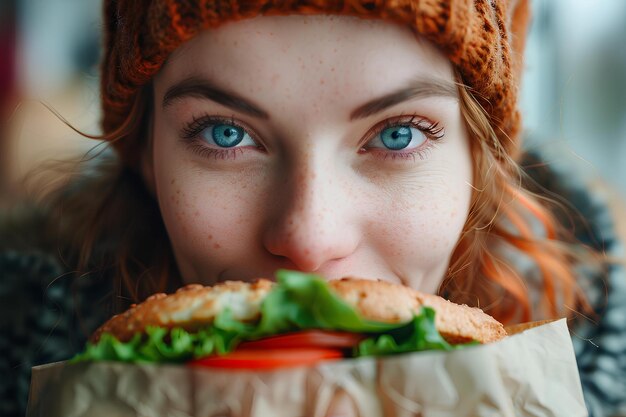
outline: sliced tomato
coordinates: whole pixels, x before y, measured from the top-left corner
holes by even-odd
[[[270,370],[280,368],[310,365],[322,361],[342,359],[343,355],[341,350],[337,349],[311,348],[297,349],[239,349],[226,355],[220,356],[218,355],[206,357],[189,362],[189,365],[194,366],[216,368],[260,370]]]
[[[281,349],[294,348],[298,349],[303,348],[331,348],[348,349],[355,346],[365,338],[359,334],[342,332],[315,330],[308,330],[269,337],[258,340],[243,342],[237,346],[237,350],[246,349]]]

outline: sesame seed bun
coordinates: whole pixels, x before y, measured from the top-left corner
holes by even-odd
[[[255,282],[228,281],[211,287],[194,284],[183,287],[173,294],[156,294],[121,314],[113,317],[98,329],[91,338],[91,342],[97,342],[103,333],[110,333],[121,341],[129,341],[134,334],[144,332],[147,326],[159,326],[169,328],[180,327],[188,331],[193,331],[212,322],[220,311],[228,306],[235,319],[246,322],[251,322],[259,319],[261,304],[275,283],[266,279],[260,279]],[[407,322],[425,306],[435,309],[435,325],[442,336],[451,344],[456,344],[477,341],[481,343],[490,343],[504,338],[507,334],[502,324],[479,309],[453,303],[435,295],[426,294],[404,286],[387,282],[355,278],[345,278],[328,282],[329,286],[340,298],[353,307],[363,318],[374,321],[393,323]]]

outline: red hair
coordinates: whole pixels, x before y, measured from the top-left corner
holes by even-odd
[[[557,204],[524,188],[524,174],[516,161],[506,153],[491,125],[487,115],[466,86],[460,84],[459,91],[461,112],[469,134],[474,165],[474,187],[469,215],[461,237],[453,254],[447,276],[440,286],[440,292],[456,302],[479,306],[503,323],[523,322],[541,318],[554,318],[566,316],[579,309],[590,312],[590,307],[576,281],[575,267],[579,261],[598,263],[599,255],[575,242],[572,234],[555,217],[548,204]],[[519,264],[531,261],[540,278],[539,282],[530,282],[524,275]],[[533,302],[533,285],[537,285],[535,298]]]

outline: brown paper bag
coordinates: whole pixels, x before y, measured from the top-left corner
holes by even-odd
[[[33,368],[33,373],[27,417],[43,416],[50,417],[109,416],[132,417],[326,417],[330,406],[340,397],[346,397],[356,416],[365,417],[562,416],[575,417],[587,416],[573,349],[565,320],[559,320],[526,330],[493,344],[471,347],[451,352],[422,352],[379,358],[362,358],[323,363],[313,366],[266,372],[216,370],[187,367],[183,365],[142,365],[107,362],[70,364],[58,363]]]

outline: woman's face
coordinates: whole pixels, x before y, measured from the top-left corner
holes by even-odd
[[[144,174],[154,189],[183,280],[208,284],[227,279],[248,280],[259,277],[271,277],[278,267],[319,273],[330,279],[353,276],[401,282],[426,292],[435,292],[442,280],[468,214],[471,193],[472,173],[468,136],[462,120],[452,66],[441,53],[404,27],[376,20],[369,21],[350,17],[260,17],[229,24],[196,37],[173,53],[154,81],[154,107],[152,153],[145,158]]]

